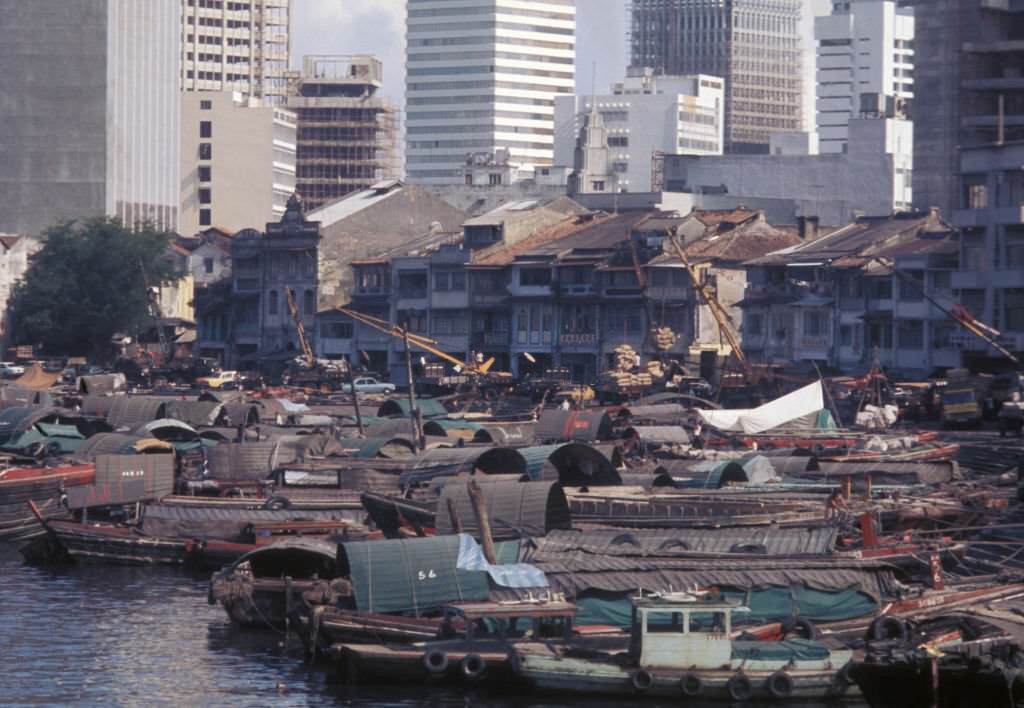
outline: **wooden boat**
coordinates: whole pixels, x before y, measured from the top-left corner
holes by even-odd
[[[311,595],[317,595],[317,604],[334,604],[339,598],[351,595],[351,583],[338,575],[336,543],[321,539],[293,538],[252,550],[211,576],[208,600],[210,604],[220,603],[232,621],[243,626],[286,626],[299,602]]]
[[[61,503],[61,494],[68,488],[92,483],[95,476],[95,466],[91,464],[44,468],[14,468],[0,471],[0,541],[25,541],[43,534],[44,530],[28,505],[29,501],[35,502],[45,518],[61,518],[67,516],[67,510]]]
[[[569,643],[578,648],[597,649],[625,649],[628,636],[616,628],[591,628],[586,639],[574,630],[573,623],[577,610],[575,605],[557,597],[532,601],[466,603],[446,605],[436,638],[413,643],[338,643],[329,647],[328,653],[342,664],[346,678],[350,681],[373,679],[416,681],[447,679],[471,684],[508,682],[516,678],[509,656],[513,646],[522,640],[564,644]]]
[[[375,643],[386,642],[390,644],[425,641],[437,638],[442,621],[441,617],[413,617],[356,611],[329,605],[305,603],[298,605],[292,616],[292,627],[297,629],[309,655],[314,656],[327,654],[332,646],[347,643]]]
[[[633,600],[634,621],[628,652],[615,654],[580,650],[539,642],[517,644],[513,649],[514,667],[517,673],[536,689],[571,693],[636,696],[643,695],[710,701],[821,699],[843,695],[851,688],[848,674],[853,652],[810,640],[792,640],[781,642],[742,641],[731,639],[732,613],[747,609],[712,594],[676,593]]]

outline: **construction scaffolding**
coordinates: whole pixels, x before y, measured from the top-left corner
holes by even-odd
[[[304,56],[302,71],[291,76],[287,106],[296,113],[298,122],[296,172],[297,189],[308,211],[350,193],[363,190],[382,180],[399,178],[401,171],[399,140],[400,111],[397,106],[377,94],[382,84],[383,70],[381,60],[369,55],[337,56]]]

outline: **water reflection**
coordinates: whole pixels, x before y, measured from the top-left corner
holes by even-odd
[[[307,707],[343,705],[361,707],[457,708],[464,706],[493,706],[497,708],[623,708],[629,701],[553,699],[502,692],[469,692],[420,686],[380,685],[346,686],[328,666],[306,664],[297,637],[286,643],[282,632],[241,630],[230,624],[221,608],[208,606],[206,579],[162,568],[78,567],[56,570],[27,567],[12,548],[0,546],[0,635],[3,639],[0,706],[77,704],[131,706],[244,706]],[[649,708],[675,703],[635,702]]]

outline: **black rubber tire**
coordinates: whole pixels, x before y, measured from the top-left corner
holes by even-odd
[[[884,615],[875,619],[870,626],[866,638],[868,640],[896,640],[903,644],[909,639],[909,630],[906,623],[901,619],[894,616]]]
[[[792,696],[794,688],[793,680],[785,671],[779,670],[774,673],[767,679],[766,684],[767,689],[773,698],[780,699],[788,698]]]
[[[631,681],[634,688],[637,692],[645,692],[653,686],[654,680],[653,675],[645,669],[640,669],[631,676]]]
[[[291,501],[287,497],[281,496],[274,496],[265,501],[262,508],[266,510],[288,510],[291,506]]]
[[[704,691],[704,682],[697,674],[691,673],[687,673],[680,681],[680,687],[683,694],[689,697],[697,697]]]
[[[487,663],[479,654],[469,654],[463,658],[460,664],[460,670],[463,678],[469,681],[477,681],[484,675],[487,669]]]
[[[727,682],[726,687],[730,697],[735,701],[741,701],[748,700],[753,694],[753,687],[749,679],[743,673],[736,673]]]
[[[435,674],[442,674],[448,671],[449,665],[449,660],[447,654],[443,651],[439,649],[430,649],[423,655],[422,662],[428,673]]]
[[[804,639],[813,640],[820,637],[820,633],[814,624],[809,620],[803,617],[794,616],[783,621],[781,627],[782,639],[786,639],[794,636]]]

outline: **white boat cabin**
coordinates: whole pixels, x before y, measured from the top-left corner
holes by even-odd
[[[638,658],[639,667],[660,667],[685,670],[692,668],[715,669],[730,668],[732,661],[731,621],[733,611],[747,612],[748,608],[709,594],[674,593],[655,597],[635,598],[633,602],[633,620],[631,643],[631,653]]]

